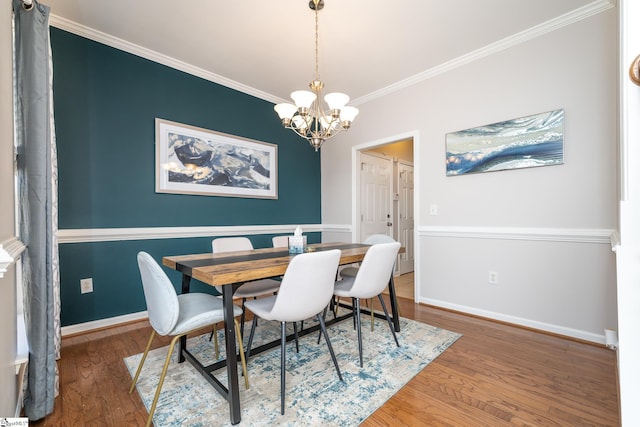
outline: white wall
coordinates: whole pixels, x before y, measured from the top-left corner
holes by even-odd
[[[12,91],[12,40],[11,36],[12,2],[6,1],[0,8],[0,95],[0,151],[0,243],[14,237],[13,168],[13,122]],[[16,352],[16,336],[15,267],[11,267],[0,281],[0,326],[0,377],[0,417],[14,417],[16,408],[16,380],[14,363]]]
[[[358,106],[361,112],[350,131],[329,141],[322,149],[323,224],[352,225],[352,147],[415,131],[416,203],[416,273],[421,301],[536,327],[604,343],[603,328],[616,328],[615,259],[607,235],[617,227],[617,10],[609,10],[441,74],[413,86]],[[450,132],[560,108],[565,110],[565,165],[451,177],[445,177],[445,134]],[[499,285],[487,284],[489,270],[498,272]],[[438,204],[438,216],[429,216],[429,204]],[[338,232],[325,237],[339,238]]]

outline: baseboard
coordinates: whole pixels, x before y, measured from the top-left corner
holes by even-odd
[[[605,345],[605,338],[604,334],[600,335],[589,332],[533,320],[517,317],[480,309],[427,298],[420,298],[417,302],[466,314],[472,315],[513,325],[528,328],[536,331],[545,332],[560,336],[593,343]]]
[[[135,321],[143,320],[149,317],[146,310],[142,312],[134,313],[103,319],[66,326],[61,328],[61,335],[62,337],[90,332],[99,329],[108,328]]]

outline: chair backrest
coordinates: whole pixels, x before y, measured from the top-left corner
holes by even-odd
[[[217,238],[212,241],[212,249],[213,253],[228,252],[234,251],[251,250],[253,249],[253,245],[249,239],[245,237],[230,237],[226,238]]]
[[[358,271],[351,289],[351,293],[359,298],[371,298],[380,294],[388,284],[391,276],[398,252],[401,246],[400,242],[391,242],[375,244],[368,249]]]
[[[166,335],[172,331],[178,321],[179,313],[179,304],[176,290],[168,277],[159,264],[146,252],[139,252],[137,257],[149,319],[151,325],[159,335]]]
[[[363,242],[365,244],[371,245],[383,243],[388,243],[395,242],[395,240],[390,236],[383,234],[373,234],[366,238]]]
[[[281,235],[283,236],[276,236],[272,237],[272,243],[274,248],[277,247],[288,247],[288,240],[289,236],[285,235]]]
[[[322,311],[328,304],[333,294],[334,284],[341,253],[338,249],[307,253],[296,255],[290,262],[284,275],[271,314],[275,320],[290,322],[303,320],[314,316]]]

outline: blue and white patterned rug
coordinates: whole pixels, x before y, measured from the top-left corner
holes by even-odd
[[[359,367],[357,336],[351,319],[329,326],[328,331],[344,380],[339,380],[323,338],[317,346],[317,332],[300,338],[300,352],[296,355],[294,342],[287,343],[285,416],[280,414],[280,347],[252,357],[248,362],[250,389],[246,390],[240,376],[241,425],[261,426],[272,425],[297,426],[319,425],[328,426],[354,426],[359,424],[458,339],[462,335],[404,318],[400,318],[401,332],[397,335],[401,346],[397,348],[386,321],[375,318],[375,332],[371,331],[369,317],[362,315],[364,369]],[[230,426],[228,403],[213,388],[188,362],[177,364],[177,351],[174,352],[154,416],[154,426]],[[137,389],[147,409],[150,407],[168,346],[150,351],[138,381]],[[212,364],[214,355],[213,344],[206,335],[188,339],[188,348],[200,360]],[[253,346],[279,338],[280,328],[279,323],[260,320]],[[131,375],[134,375],[142,355],[138,354],[123,359]],[[226,369],[218,371],[216,377],[226,386]],[[219,330],[221,358],[224,353],[224,340]],[[248,340],[250,322],[245,329]]]

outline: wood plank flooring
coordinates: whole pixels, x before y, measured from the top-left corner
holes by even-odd
[[[465,334],[365,421],[363,426],[588,426],[619,426],[615,353],[605,348],[414,303],[410,299],[399,298],[402,316],[460,333]],[[146,321],[63,339],[60,366],[60,396],[56,399],[55,412],[43,420],[31,424],[37,426],[143,426],[146,420],[147,413],[137,393],[129,394],[128,389],[131,380],[122,358],[143,351],[151,329]],[[166,345],[168,340],[155,339],[154,347]],[[228,421],[228,412],[220,416]],[[390,333],[383,327],[379,333]]]

